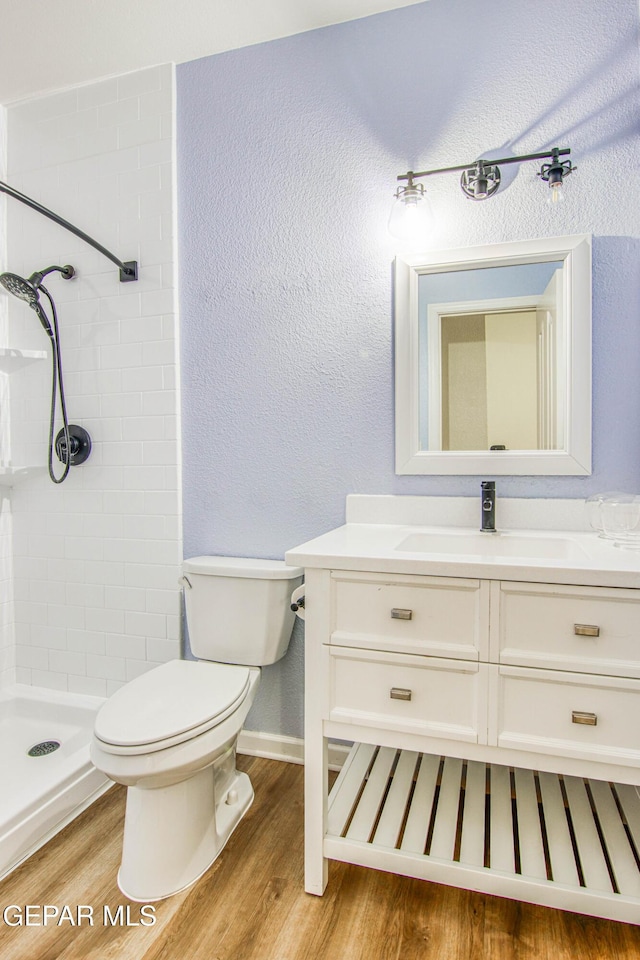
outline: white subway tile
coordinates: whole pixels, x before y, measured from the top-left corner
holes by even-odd
[[[167,440],[158,441],[152,440],[143,441],[143,462],[148,465],[172,465],[176,463],[179,455],[175,441]]]
[[[105,605],[113,609],[120,609],[126,611],[133,611],[144,612],[146,609],[146,599],[145,590],[128,587],[123,587],[109,586],[105,588]]]
[[[47,609],[47,621],[49,625],[80,629],[85,626],[85,608],[69,604],[59,603],[57,604],[48,604]]]
[[[86,659],[85,654],[74,652],[65,652],[52,650],[49,654],[49,669],[54,672],[81,675],[86,674]]]
[[[38,647],[46,648],[50,650],[66,650],[68,647],[68,632],[65,625],[60,625],[56,626],[44,624],[32,624],[30,631],[30,641],[31,645]]]
[[[67,582],[82,583],[85,579],[86,561],[80,559],[72,560],[68,558],[62,561],[56,560],[48,561],[48,571],[47,575],[50,580],[58,582]]]
[[[130,611],[125,613],[125,631],[135,636],[146,636],[147,638],[166,639],[166,617],[162,615],[153,613],[142,613],[135,611]]]
[[[117,78],[118,92],[119,98],[124,99],[131,97],[138,97],[144,94],[158,90],[162,88],[162,67],[158,66],[137,71],[123,75]]]
[[[85,626],[89,631],[111,633],[120,633],[124,632],[125,624],[124,611],[104,608],[86,608],[85,613]]]
[[[121,324],[120,331],[121,342],[129,344],[137,342],[145,343],[151,340],[157,340],[162,338],[162,317],[156,316],[149,317],[135,317],[125,323]],[[161,267],[153,267],[149,270],[161,272]]]
[[[161,440],[165,437],[164,424],[164,419],[160,416],[148,416],[146,417],[132,417],[122,422],[122,427],[123,439],[128,440],[150,441],[151,440]]]
[[[127,526],[127,533],[132,538],[143,540],[161,540],[166,539],[166,521],[164,517],[158,516],[133,515],[129,518]]]
[[[146,590],[146,608],[147,612],[151,612],[164,614],[168,616],[178,617],[181,609],[181,592],[177,585],[174,591],[166,590]]]
[[[124,149],[163,139],[163,127],[162,118],[158,116],[147,116],[134,123],[124,124],[118,127],[118,149]]]
[[[72,606],[74,605],[84,607],[100,607],[106,605],[105,598],[105,586],[100,583],[89,583],[77,584],[71,583],[66,585],[65,597],[68,605]]]
[[[126,489],[135,490],[157,491],[166,489],[166,480],[163,466],[147,465],[132,467],[125,466],[123,468],[123,483]]]
[[[106,647],[108,655],[114,657],[138,660],[146,660],[146,640],[144,636],[133,636],[126,634],[108,634],[106,640]]]
[[[179,644],[174,640],[148,638],[146,642],[147,644],[147,659],[162,662],[166,662],[180,657],[180,649]]]
[[[140,100],[137,98],[129,98],[131,99],[117,101],[103,104],[97,108],[97,121],[98,127],[102,127],[117,126],[124,123],[132,123],[137,121],[140,115]]]
[[[124,392],[140,391],[142,393],[149,391],[155,392],[163,389],[164,383],[163,367],[158,366],[146,368],[142,367],[123,370],[121,376],[121,391]]]
[[[118,585],[124,583],[124,564],[110,561],[86,561],[84,565],[86,583],[93,583],[94,582],[106,585],[111,584]]]
[[[73,693],[98,697],[106,697],[109,695],[108,684],[110,682],[100,678],[92,677],[69,675],[68,680],[68,690]]]
[[[103,452],[104,462],[110,464],[120,464],[124,466],[138,465],[143,463],[143,443],[138,441],[123,441],[119,442],[105,442],[103,445]]]
[[[176,391],[171,389],[150,391],[141,395],[142,414],[146,415],[161,415],[172,414],[176,409]]]
[[[87,676],[92,677],[124,681],[126,680],[125,659],[106,656],[97,656],[88,654],[86,658],[86,668]]]
[[[144,513],[149,515],[176,516],[180,511],[181,505],[175,493],[162,491],[148,491],[145,497]]]
[[[100,82],[88,84],[77,89],[77,101],[78,109],[82,109],[107,103],[116,100],[118,95],[117,80],[118,79],[114,78]]]
[[[31,669],[47,670],[49,663],[49,652],[46,648],[18,645],[16,651],[16,665],[19,667],[27,667]]]
[[[136,539],[105,539],[104,544],[104,550],[105,560],[119,561],[124,562],[143,562],[147,559],[148,545]]]
[[[101,540],[82,536],[76,537],[64,537],[64,556],[71,559],[92,560],[102,560],[104,557],[104,548]]]
[[[181,575],[181,566],[176,564],[161,564],[141,563],[139,564],[126,564],[124,574],[125,581],[127,585],[152,589],[173,591],[177,588],[179,579]]]
[[[139,162],[141,167],[152,165],[170,163],[173,161],[173,144],[171,138],[155,141],[141,145],[139,149]]]
[[[63,691],[67,690],[67,675],[43,670],[34,670],[31,671],[31,685],[38,686],[50,689],[54,689]]]
[[[130,393],[114,394],[100,398],[100,414],[104,417],[121,418],[123,425],[128,418],[139,416],[142,412],[142,393]]]
[[[67,646],[68,650],[86,654],[105,655],[106,651],[106,637],[105,633],[96,631],[69,629],[67,632]]]
[[[173,340],[164,339],[156,341],[146,341],[143,345],[143,351],[142,358],[144,364],[154,365],[159,364],[165,365],[174,363],[176,359],[176,346]]]
[[[149,316],[167,314],[171,313],[175,307],[175,293],[173,289],[161,289],[153,291],[146,291],[141,294],[141,312],[143,316]]]

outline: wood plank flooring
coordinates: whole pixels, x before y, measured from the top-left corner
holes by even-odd
[[[78,904],[93,908],[94,923],[10,927],[0,919],[0,957],[4,960],[577,960],[636,960],[640,955],[640,927],[584,917],[342,864],[331,864],[329,885],[323,898],[306,895],[303,890],[302,766],[240,756],[238,765],[251,776],[256,794],[255,802],[215,864],[201,880],[182,894],[156,904],[156,923],[152,926],[139,925],[140,907],[127,901],[116,887],[124,812],[125,788],[112,789],[0,885],[0,910],[9,905],[69,905],[75,918]],[[129,924],[111,926],[102,922],[105,904],[117,920],[117,906],[130,907]]]

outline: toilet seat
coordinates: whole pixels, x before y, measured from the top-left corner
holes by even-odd
[[[153,669],[120,688],[100,709],[96,718],[95,735],[103,749],[109,753],[134,755],[158,751],[191,739],[217,726],[236,710],[245,698],[249,689],[250,667],[200,661],[174,660]]]

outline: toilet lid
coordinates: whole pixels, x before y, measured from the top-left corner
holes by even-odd
[[[95,724],[95,735],[103,742],[121,746],[137,746],[156,743],[185,734],[200,727],[199,733],[214,726],[228,716],[238,702],[243,700],[249,685],[249,668],[242,666],[195,661],[174,660],[154,668],[118,689],[98,712]]]

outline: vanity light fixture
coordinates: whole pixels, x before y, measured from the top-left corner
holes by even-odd
[[[553,203],[562,199],[562,185],[565,178],[576,169],[569,160],[561,161],[559,157],[570,155],[570,148],[554,148],[550,151],[491,160],[479,159],[472,163],[417,172],[411,171],[397,177],[398,181],[406,181],[406,186],[399,186],[395,194],[395,200],[388,223],[390,233],[402,239],[410,239],[418,235],[424,235],[428,223],[431,219],[428,197],[423,184],[415,183],[417,179],[444,173],[459,172],[461,189],[467,198],[478,201],[487,199],[495,194],[499,188],[501,179],[500,169],[502,165],[549,159],[550,163],[543,164],[537,176],[549,183],[551,191],[549,199]]]

